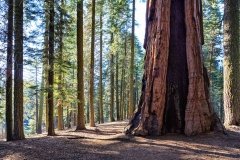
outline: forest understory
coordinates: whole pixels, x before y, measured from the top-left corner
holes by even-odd
[[[119,122],[114,122],[96,125],[96,127],[88,127],[88,125],[86,130],[76,131],[73,129],[61,131],[56,131],[57,136],[47,136],[46,133],[38,135],[32,135],[21,141],[9,141],[11,142],[0,141],[0,159],[7,160],[30,159],[28,160],[63,159],[105,159],[103,160],[112,159],[164,159],[173,160],[180,159],[225,159],[229,160],[234,159],[240,159],[240,127],[236,127],[232,126],[227,128],[227,135],[211,132],[209,133],[191,137],[187,137],[183,135],[175,134],[168,134],[163,136],[151,137],[129,137],[124,134],[124,128],[128,123],[128,121],[123,121]]]

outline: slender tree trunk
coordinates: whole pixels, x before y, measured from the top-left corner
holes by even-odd
[[[118,88],[119,90],[118,83],[118,76],[119,72],[118,57],[118,53],[116,53],[116,110],[117,120],[120,120],[119,109],[119,91]]]
[[[24,133],[23,118],[23,3],[25,3],[21,0],[15,0],[15,25],[14,23],[15,28],[14,32],[15,38],[15,43],[14,41],[15,46],[14,59],[15,60],[14,65],[14,139],[16,140],[20,140],[25,139]]]
[[[201,0],[187,0],[183,1],[175,0],[161,0],[157,1],[148,1],[147,10],[145,45],[146,50],[145,63],[145,69],[143,77],[142,94],[139,102],[138,109],[134,114],[127,128],[126,133],[137,135],[160,135],[169,132],[177,133],[182,132],[189,136],[199,134],[213,130],[224,132],[224,128],[219,119],[214,111],[210,98],[209,91],[209,81],[206,68],[203,65],[203,58],[201,48],[203,41],[201,22],[202,21]]]
[[[44,3],[45,3],[44,8],[45,6],[45,25],[44,42],[44,49],[43,53],[44,55],[43,60],[44,78],[45,82],[44,84],[44,88],[47,89],[49,88],[48,79],[48,51],[49,47],[48,49],[49,37],[48,29],[49,23],[49,5],[48,0],[45,0]],[[46,107],[45,105],[46,123],[45,123],[46,125],[46,133],[48,129],[48,110],[49,112],[48,105],[48,95],[46,92],[45,97],[45,103]]]
[[[4,124],[2,124],[2,131],[1,129],[2,133],[2,139],[4,139],[6,135],[4,135],[8,133],[4,133]],[[9,141],[11,140],[6,140]]]
[[[86,115],[87,113],[86,118],[86,123],[89,123],[90,121],[90,111],[89,100],[87,103],[87,111]]]
[[[220,118],[221,122],[224,122],[224,109],[223,96],[221,96],[220,103]]]
[[[69,129],[72,128],[72,120],[73,112],[71,109],[70,112],[68,107],[67,109],[67,116],[68,114],[67,121],[67,126]]]
[[[111,122],[115,121],[114,116],[114,57],[113,53],[111,53],[110,66],[110,89],[111,93],[110,97],[111,95],[110,104],[110,121],[113,121]],[[113,43],[113,33],[111,33],[111,37],[110,40],[111,38],[111,43]]]
[[[7,49],[7,68],[6,87],[6,126],[6,140],[9,141],[13,140],[13,125],[12,104],[12,66],[13,44],[13,0],[8,0],[8,26]]]
[[[123,80],[122,82],[123,78],[123,66],[122,64],[121,75],[121,80],[120,93],[120,105],[119,110],[120,120],[123,120],[122,107],[123,109],[122,105],[123,107]]]
[[[123,93],[122,98],[123,98],[122,101],[122,110],[123,120],[127,119],[126,118],[126,85],[125,78],[124,76],[123,78],[123,91],[122,95]],[[124,71],[124,75],[125,77],[125,69]]]
[[[85,129],[84,114],[84,91],[83,70],[83,0],[79,0],[77,3],[77,63],[78,67],[77,69],[78,91],[77,98],[78,96],[78,100],[77,121],[77,125],[76,130],[81,130]]]
[[[35,93],[36,93],[35,97],[36,103],[35,101],[36,105],[36,134],[37,132],[38,126],[39,114],[39,110],[38,97],[38,88],[37,87]],[[36,76],[35,74],[36,82],[36,87],[37,85],[38,81],[37,83],[38,80],[37,77],[38,73],[37,64],[36,67]]]
[[[210,87],[211,85],[210,89],[210,93],[213,93],[213,89],[212,82],[213,81],[212,74],[212,67],[213,59],[214,45],[214,39],[213,39],[210,45],[211,45],[210,53],[209,68],[209,74],[210,80],[209,78],[210,82]]]
[[[42,134],[42,122],[43,112],[43,108],[44,94],[43,88],[44,86],[44,76],[42,75],[41,87],[40,94],[40,100],[39,109],[39,113],[37,127],[37,134]]]
[[[99,109],[100,113],[99,115],[100,119],[100,123],[104,123],[103,114],[103,104],[102,97],[103,99],[102,86],[102,51],[103,41],[102,37],[103,33],[102,31],[103,27],[102,28],[103,24],[103,20],[102,19],[103,15],[102,11],[103,13],[103,7],[102,9],[103,5],[101,8],[100,17],[100,71],[99,86]]]
[[[62,100],[58,100],[57,106],[58,112],[58,119],[57,123],[58,121],[57,126],[58,130],[63,130],[64,129],[63,122],[63,111],[62,102],[63,104]]]
[[[134,110],[135,110],[137,105],[138,99],[138,87],[136,83],[137,81],[138,77],[137,72],[138,69],[136,69],[135,76],[135,80],[136,82],[133,82],[136,84],[134,89]]]
[[[48,107],[49,109],[48,116],[49,121],[48,126],[48,136],[53,136],[55,135],[54,126],[54,97],[53,93],[54,87],[53,85],[54,81],[54,0],[50,0],[49,3],[49,24],[49,58],[48,65],[49,63],[48,80],[49,87],[48,92]]]
[[[69,113],[70,115],[69,111],[69,107],[71,106],[67,106],[66,115],[66,127],[70,128],[69,125],[70,127],[69,119],[70,121]],[[65,125],[63,123],[63,128],[65,128]]]
[[[92,32],[91,41],[91,56],[90,73],[90,126],[93,127],[95,126],[94,113],[94,50],[95,46],[94,48],[95,40],[95,0],[92,0],[92,30],[91,34]]]
[[[76,126],[77,124],[76,111],[73,113],[73,126]]]
[[[94,105],[96,109],[95,112],[95,121],[99,124],[100,124],[99,113],[100,115],[99,108],[99,103],[97,103]]]
[[[121,86],[121,120],[124,120],[125,118],[125,90],[126,92],[125,88],[126,90],[125,83],[125,68],[126,62],[125,60],[127,52],[127,38],[125,35],[124,50],[124,56],[122,60],[122,71]]]
[[[121,87],[121,120],[124,120],[125,119],[124,115],[125,113],[124,114],[125,102],[125,94],[124,96],[125,90],[125,77],[124,79],[125,74],[125,70],[123,70],[122,73],[122,77],[121,84],[122,82]]]
[[[131,52],[130,69],[130,76],[129,97],[129,105],[128,116],[129,114],[128,118],[132,118],[129,116],[132,116],[133,112],[134,104],[133,99],[134,101],[134,86],[133,82],[134,68],[134,51],[135,43],[134,45],[135,32],[134,34],[135,26],[135,0],[133,0],[132,5],[132,27],[131,44]]]
[[[125,119],[129,119],[127,118],[130,117],[129,112],[129,82],[128,84],[129,80],[129,77],[126,77],[125,80],[126,88],[125,86],[126,90],[124,93],[125,99],[124,103],[125,103],[124,107],[125,106],[124,110],[125,108]]]
[[[111,55],[110,65],[111,69],[110,82],[111,97],[110,104],[110,119],[112,122],[115,121],[114,116],[114,76],[113,65],[114,57],[112,53]]]
[[[61,0],[60,18],[59,33],[59,63],[60,63],[59,67],[58,84],[58,90],[60,95],[60,99],[58,101],[58,106],[57,104],[58,112],[58,130],[62,130],[64,129],[63,120],[63,107],[62,105],[64,100],[63,85],[63,80],[62,76],[63,76],[62,70],[63,54],[63,24],[64,26],[63,17],[63,12],[64,4],[63,0]]]
[[[239,82],[240,76],[239,62],[240,58],[239,41],[239,1],[237,0],[225,0],[224,3],[224,103],[225,117],[224,124],[227,125],[240,125],[240,86]]]

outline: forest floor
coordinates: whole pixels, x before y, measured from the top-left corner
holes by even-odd
[[[224,159],[228,160],[233,159],[240,159],[240,127],[229,127],[227,131],[228,135],[213,132],[197,136],[189,137],[177,134],[169,134],[157,137],[126,137],[123,133],[124,128],[127,124],[127,120],[123,122],[115,122],[97,125],[97,127],[87,127],[87,129],[82,131],[67,130],[61,131],[56,131],[57,136],[46,136],[46,134],[28,136],[25,140],[19,141],[12,141],[10,142],[0,141],[0,159],[7,159],[12,160],[25,159],[32,160],[36,159],[43,160],[47,159],[51,160],[66,159],[75,160],[73,159],[112,160],[120,159],[137,160],[149,160],[194,159]]]

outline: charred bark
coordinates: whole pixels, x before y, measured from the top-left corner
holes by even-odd
[[[188,74],[186,54],[186,31],[184,17],[185,17],[184,8],[184,1],[182,0],[181,1],[177,0],[171,0],[170,19],[170,39],[168,63],[167,78],[167,85],[166,100],[164,114],[163,129],[163,133],[170,132],[183,132],[184,124],[185,110],[187,102],[188,86]]]

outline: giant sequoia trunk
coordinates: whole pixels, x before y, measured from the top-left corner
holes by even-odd
[[[142,135],[160,135],[166,133],[184,133],[188,136],[198,134],[212,130],[216,130],[224,132],[224,128],[214,111],[210,98],[209,91],[209,81],[206,68],[203,65],[203,58],[201,48],[203,41],[201,2],[200,0],[148,0],[147,4],[145,46],[146,51],[145,62],[145,69],[142,81],[142,93],[138,107],[128,125],[126,132],[127,134]]]

